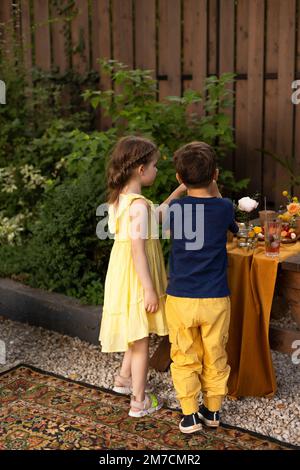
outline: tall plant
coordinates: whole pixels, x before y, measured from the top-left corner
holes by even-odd
[[[157,101],[158,82],[153,79],[149,70],[130,70],[124,65],[115,61],[100,61],[102,73],[110,74],[113,86],[110,90],[102,91],[87,90],[84,94],[84,98],[95,108],[100,107],[110,118],[119,135],[134,133],[139,133],[150,137],[158,144],[162,157],[159,164],[161,170],[153,187],[147,191],[148,195],[158,201],[168,193],[176,183],[171,159],[174,152],[179,146],[193,140],[203,140],[215,147],[221,171],[220,176],[220,183],[226,191],[231,192],[239,191],[247,186],[249,179],[236,181],[233,174],[230,170],[222,169],[222,162],[226,153],[235,147],[233,140],[233,130],[225,110],[233,105],[233,100],[227,85],[232,82],[235,77],[231,74],[224,74],[219,78],[214,76],[207,78],[203,92],[192,90],[186,90],[182,97],[174,96],[167,97],[163,102]],[[202,102],[204,111],[202,116],[190,111],[192,105]]]

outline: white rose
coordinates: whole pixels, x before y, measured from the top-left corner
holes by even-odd
[[[249,197],[242,197],[238,202],[238,209],[242,211],[249,212],[250,212],[258,207],[258,202],[254,200]]]

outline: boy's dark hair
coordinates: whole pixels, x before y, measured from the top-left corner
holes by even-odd
[[[216,156],[212,147],[206,143],[195,141],[183,146],[176,151],[174,155],[174,162],[176,171],[184,184],[188,187],[197,188],[207,187],[211,182],[217,167]]]

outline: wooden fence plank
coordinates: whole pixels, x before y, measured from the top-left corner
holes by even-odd
[[[266,43],[265,72],[268,74],[277,74],[278,68],[278,54],[279,18],[280,0],[267,1],[266,20]],[[277,119],[277,100],[278,86],[277,79],[267,79],[265,82],[265,108],[264,131],[264,140],[263,145],[264,149],[274,153],[276,149]],[[262,189],[263,193],[267,198],[268,208],[275,209],[275,196],[276,188],[274,184],[276,177],[276,170],[274,160],[271,156],[263,155],[263,185]]]
[[[248,101],[248,82],[245,78],[237,81],[236,86],[235,122],[236,123],[235,138],[237,146],[235,156],[235,175],[237,179],[246,178],[247,174],[245,170],[246,162],[247,148],[248,138],[247,140],[248,117],[247,109]],[[237,23],[236,68],[236,73],[246,75],[248,68],[248,43],[249,37],[248,28],[249,6],[249,0],[239,0],[237,7]]]
[[[195,45],[193,42],[193,38],[194,32],[193,28],[195,11],[193,10],[195,7],[195,2],[192,0],[186,0],[183,4],[184,9],[183,12],[183,73],[186,77],[183,81],[183,91],[187,90],[192,88],[193,72],[193,56]],[[195,46],[198,48],[201,46],[197,45]]]
[[[296,70],[298,73],[299,76],[300,72],[300,0],[297,0],[297,50],[296,55],[297,53],[296,62]]]
[[[3,1],[1,2],[0,3],[0,23],[4,23],[2,24],[9,22],[12,18],[12,8],[11,1]]]
[[[220,27],[219,50],[219,70],[220,74],[227,72],[234,72],[234,52],[235,47],[234,28],[235,17],[234,0],[223,0],[220,3]]]
[[[291,84],[294,79],[295,73],[295,48],[296,26],[295,22],[296,10],[296,0],[286,0],[280,3],[279,26],[279,44],[278,67],[278,108],[277,131],[277,153],[282,157],[291,157],[293,148],[293,105],[291,99]],[[289,186],[289,178],[287,173],[284,168],[277,164],[276,167],[276,187],[275,204],[285,202],[281,194],[283,189]]]
[[[184,30],[183,53],[184,62],[183,65],[183,75],[192,75],[192,80],[189,80],[188,87],[200,92],[202,92],[205,84],[205,80],[207,76],[207,29],[208,9],[207,0],[185,0],[184,5]],[[198,105],[192,107],[191,111],[199,114],[203,114],[203,107],[201,103]]]
[[[114,59],[126,64],[129,68],[133,68],[133,30],[132,7],[132,0],[112,0],[113,10],[112,17],[113,15],[113,49]]]
[[[181,96],[181,19],[180,0],[159,0],[159,46],[158,50],[159,56],[159,74],[162,75],[167,76],[167,80],[161,80],[159,86],[159,97],[161,101],[163,99],[167,96]]]
[[[92,7],[92,42],[93,46],[92,51],[92,66],[94,70],[100,71],[100,64],[98,63],[98,59],[112,59],[110,32],[110,0],[93,0]],[[104,130],[109,128],[111,125],[111,120],[109,117],[105,116],[99,112],[97,122],[98,127]],[[100,86],[101,90],[106,90],[111,89],[111,80],[108,75],[100,74]]]
[[[156,78],[156,4],[155,0],[140,0],[135,3],[135,66],[138,68],[153,70],[153,78]]]
[[[13,31],[13,17],[12,6],[10,0],[5,2],[0,2],[0,41],[2,49],[0,53],[5,55],[6,59],[13,60],[14,55],[13,52],[13,39],[12,35]]]
[[[218,21],[219,17],[218,0],[208,0],[208,73],[216,75],[218,72],[218,59],[217,61],[218,53]]]
[[[32,50],[31,33],[30,10],[30,0],[21,0],[21,20],[22,40],[24,67],[28,70],[26,71],[30,71],[32,67]],[[29,72],[28,77],[30,78],[31,74]]]
[[[264,80],[263,81],[264,68],[264,0],[252,0],[249,4],[249,36],[251,39],[248,44],[248,103],[247,110],[248,114],[247,127],[247,135],[248,139],[247,146],[247,175],[250,179],[249,189],[252,194],[261,189],[262,168],[261,153],[256,150],[262,148],[263,114],[263,102]]]
[[[75,5],[78,11],[78,13],[72,22],[72,34],[73,52],[72,59],[73,69],[79,73],[83,73],[90,69],[89,58],[90,54],[89,49],[89,30],[88,7],[88,0],[75,0]]]
[[[45,71],[50,70],[51,66],[50,34],[49,21],[49,9],[48,0],[34,0],[33,7],[34,5],[34,24],[35,28],[34,32],[35,48],[35,65]]]
[[[94,0],[92,6],[92,40],[93,46],[92,55],[93,61],[92,63],[93,69],[99,71],[100,67],[98,59],[112,59],[111,47],[110,30],[110,0]],[[106,76],[102,76],[101,81],[102,89],[109,89],[111,86],[111,80]]]
[[[66,42],[64,34],[64,30],[65,24],[63,16],[61,16],[59,9],[52,4],[51,5],[51,19],[54,21],[51,23],[52,37],[53,65],[58,68],[60,73],[63,74],[68,68],[70,64],[68,58],[66,51]]]
[[[220,15],[219,60],[219,73],[220,75],[227,72],[234,73],[235,71],[235,19],[235,0],[222,0],[220,3]],[[223,166],[227,169],[232,170],[234,167],[234,152],[230,151],[223,162]],[[225,109],[225,115],[229,116],[231,125],[233,125],[234,113],[234,109]],[[231,84],[226,87],[232,92],[234,91],[234,86]]]

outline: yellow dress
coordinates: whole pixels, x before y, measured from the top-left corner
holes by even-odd
[[[165,313],[165,305],[167,280],[162,250],[158,236],[149,231],[145,244],[146,254],[153,283],[159,299],[159,308],[156,313],[147,313],[144,306],[144,294],[142,285],[138,277],[134,266],[131,252],[130,225],[129,208],[134,199],[145,199],[149,205],[149,225],[154,222],[154,204],[142,195],[130,193],[132,194],[120,194],[117,210],[110,204],[109,209],[109,229],[111,233],[116,234],[110,257],[105,283],[105,289],[101,328],[99,338],[102,348],[102,352],[123,352],[127,350],[132,342],[147,337],[151,333],[155,333],[160,336],[168,335],[168,331]]]

